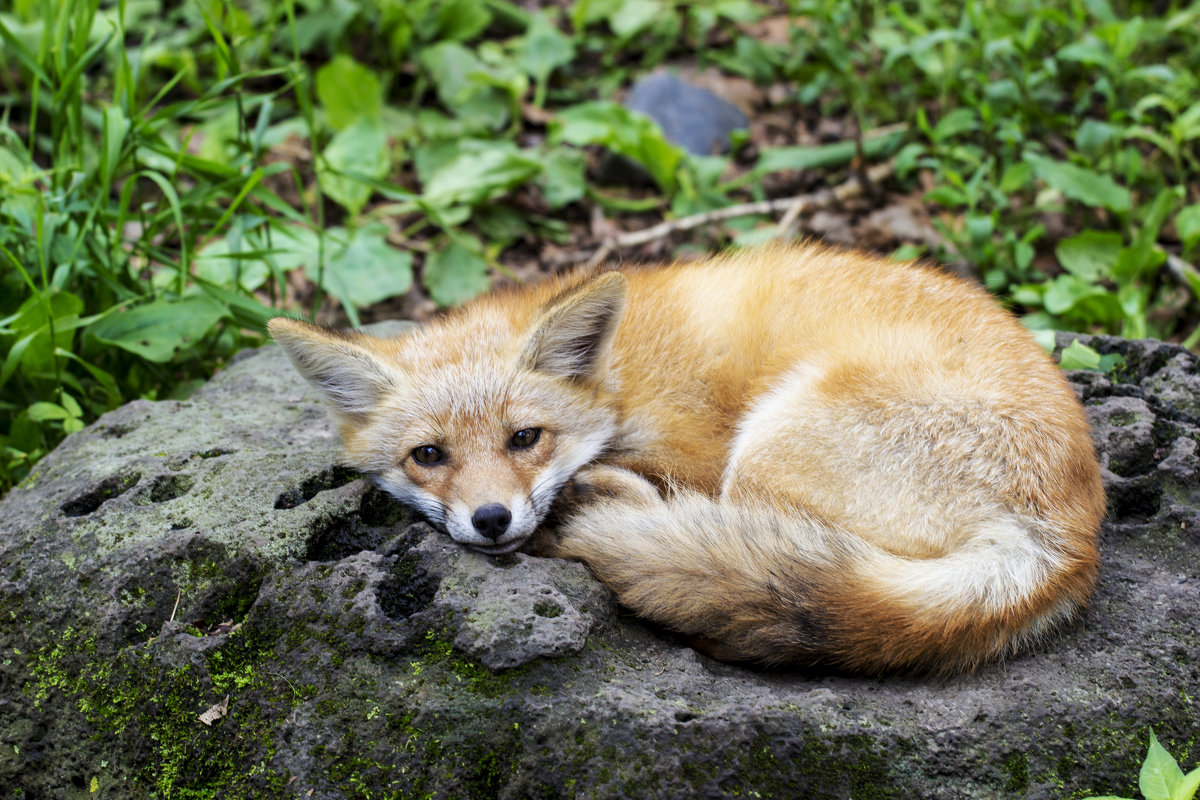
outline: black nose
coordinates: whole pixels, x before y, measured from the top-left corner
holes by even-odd
[[[490,539],[495,540],[505,532],[511,521],[511,514],[506,507],[498,503],[492,503],[479,507],[472,516],[472,522],[476,530],[482,535]]]

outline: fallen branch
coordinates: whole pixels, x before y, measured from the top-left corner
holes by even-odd
[[[784,216],[777,227],[782,234],[799,216],[834,206],[859,196],[864,192],[864,180],[856,176],[835,187],[800,196],[745,203],[666,221],[646,229],[628,232],[606,239],[589,263],[600,261],[612,250],[639,245],[679,232],[714,223],[743,216],[771,214],[783,212]],[[863,175],[866,183],[875,184],[891,175],[893,167],[890,162],[869,167]]]

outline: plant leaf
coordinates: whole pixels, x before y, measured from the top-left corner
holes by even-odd
[[[383,103],[382,88],[375,74],[346,55],[338,55],[316,72],[316,82],[317,96],[326,113],[329,124],[336,130],[341,130],[363,118],[379,121]]]
[[[1148,752],[1139,774],[1139,789],[1147,800],[1175,800],[1175,790],[1183,778],[1183,774],[1176,761],[1159,743],[1151,729]]]
[[[1100,278],[1109,276],[1113,267],[1116,263],[1122,246],[1122,237],[1116,233],[1089,230],[1059,242],[1055,251],[1061,266],[1070,273],[1086,281],[1093,282]]]
[[[447,246],[430,254],[425,261],[424,283],[432,298],[442,307],[460,303],[489,289],[488,264],[481,256],[456,240],[451,240]]]
[[[544,82],[555,69],[570,63],[575,55],[575,49],[570,37],[564,36],[544,12],[534,16],[528,28],[517,58],[518,65],[540,83]]]
[[[349,211],[351,215],[357,215],[370,197],[373,190],[369,182],[385,177],[390,169],[390,162],[386,133],[378,119],[360,118],[333,137],[323,154],[325,165],[329,168],[323,171],[321,185],[324,193]]]
[[[509,119],[509,101],[505,92],[481,79],[489,73],[488,67],[470,50],[455,42],[443,41],[436,45],[422,49],[418,58],[422,66],[429,74],[437,90],[439,100],[443,106],[457,117],[479,128],[495,129],[504,125]]]
[[[178,351],[199,341],[221,320],[228,316],[227,309],[206,295],[199,294],[176,298],[162,296],[155,300],[128,310],[111,313],[91,324],[85,331],[98,341],[119,347],[156,363],[165,363],[171,360]]]
[[[1100,368],[1101,362],[1101,357],[1095,350],[1083,344],[1077,338],[1068,347],[1064,348],[1060,356],[1060,365],[1063,370],[1085,370],[1094,371]]]
[[[425,185],[423,197],[430,204],[441,206],[460,204],[474,205],[502,194],[538,174],[542,169],[540,162],[523,154],[520,149],[508,142],[489,142],[468,140],[462,142],[458,153],[430,173]]]
[[[661,4],[658,0],[625,0],[617,11],[609,20],[609,25],[613,32],[622,38],[630,37],[652,24],[661,15],[663,10]]]
[[[1200,766],[1185,775],[1175,787],[1175,796],[1172,800],[1193,800],[1200,789]]]
[[[1185,251],[1189,251],[1200,242],[1200,203],[1185,206],[1179,210],[1175,217],[1175,227],[1184,246]]]
[[[1023,158],[1032,166],[1037,177],[1069,198],[1091,206],[1100,206],[1118,213],[1127,213],[1131,206],[1131,196],[1128,189],[1119,185],[1110,177],[1067,162],[1061,162],[1028,152]]]
[[[53,420],[69,419],[72,415],[64,408],[56,404],[43,401],[32,403],[26,410],[29,418],[37,422],[41,422]]]
[[[346,246],[333,254],[324,273],[323,288],[340,299],[345,304],[360,308],[406,293],[412,286],[412,254],[387,244],[388,228],[381,224],[373,224],[350,233]]]
[[[548,154],[545,161],[542,181],[543,195],[548,205],[556,209],[583,197],[587,188],[585,172],[586,164],[586,155],[581,151],[569,148],[557,148]]]
[[[613,102],[599,101],[572,106],[559,113],[552,127],[552,140],[578,145],[599,144],[618,154],[637,161],[645,168],[664,191],[673,194],[677,186],[677,171],[684,158],[683,151],[667,141],[660,127],[650,118]]]

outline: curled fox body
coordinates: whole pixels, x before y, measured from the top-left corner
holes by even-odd
[[[351,463],[468,547],[493,555],[521,548],[582,561],[636,613],[688,636],[717,658],[781,665],[825,664],[862,672],[968,669],[1014,650],[1074,615],[1090,595],[1097,567],[1095,540],[1105,502],[1087,421],[1059,370],[1015,320],[979,288],[934,270],[811,245],[770,248],[653,268],[565,275],[535,286],[492,293],[404,337],[382,340],[277,318],[270,329],[301,373],[324,392]],[[537,530],[559,495],[566,495],[553,532]]]

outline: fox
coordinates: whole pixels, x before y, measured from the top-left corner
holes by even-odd
[[[806,242],[730,252],[695,261],[572,271],[536,283],[494,291],[397,338],[382,339],[278,316],[268,327],[294,366],[324,397],[349,463],[464,547],[488,555],[523,553],[582,561],[628,609],[719,660],[778,668],[825,668],[868,674],[970,671],[1041,641],[1085,608],[1098,575],[1097,537],[1106,502],[1086,414],[1061,370],[1012,314],[979,285],[920,262],[899,262],[860,251]]]

